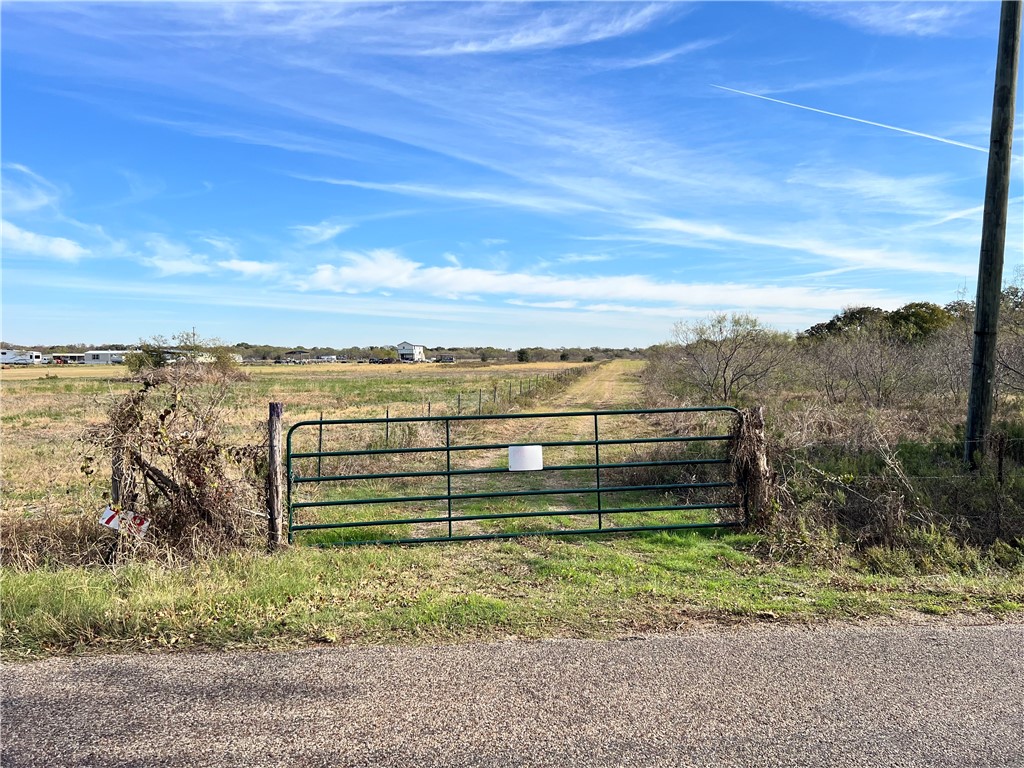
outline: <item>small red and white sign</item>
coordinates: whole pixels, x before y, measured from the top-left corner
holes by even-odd
[[[115,530],[119,530],[123,528],[127,531],[135,533],[140,536],[144,534],[151,522],[147,519],[142,517],[141,515],[133,514],[108,506],[103,512],[100,517],[99,522],[105,526]]]

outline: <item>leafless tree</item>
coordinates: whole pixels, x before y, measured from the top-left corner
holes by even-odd
[[[929,390],[937,394],[945,394],[962,401],[966,396],[969,388],[973,337],[973,327],[968,320],[958,320],[956,323],[936,333],[928,341],[922,352],[923,373],[929,380]]]
[[[709,401],[732,402],[748,392],[766,385],[779,372],[790,356],[792,344],[789,335],[763,326],[756,318],[743,314],[714,314],[704,321],[676,323],[673,330],[673,339],[678,346],[679,362],[678,373],[684,382],[698,391],[704,399]]]
[[[1000,320],[999,339],[997,343],[997,375],[1001,386],[1015,392],[1024,392],[1024,267],[1018,273],[1014,282],[1003,291]]]
[[[816,379],[816,385],[832,403],[841,403],[853,397],[865,406],[882,407],[904,402],[922,388],[922,347],[914,343],[882,321],[871,321],[860,327],[849,329],[842,334],[806,342],[803,355]]]

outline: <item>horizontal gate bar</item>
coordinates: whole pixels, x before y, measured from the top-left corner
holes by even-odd
[[[401,417],[327,420],[309,420],[297,422],[290,428],[289,433],[303,426],[374,424],[428,422],[442,423],[446,421],[472,421],[547,418],[559,418],[626,415],[647,415],[712,412],[729,412],[739,415],[739,409],[729,406],[709,406],[705,407],[690,407],[647,409],[626,409],[618,410],[541,413],[494,414],[474,414],[418,417]]]
[[[337,546],[439,543],[454,541],[468,541],[494,539],[512,539],[533,536],[552,536],[621,533],[649,532],[694,529],[727,528],[743,527],[741,522],[723,522],[719,523],[705,523],[679,524],[653,527],[637,526],[610,528],[499,533],[437,537],[407,538],[332,542],[330,545],[313,545],[316,546]]]
[[[559,489],[545,489],[433,495],[334,500],[303,502],[293,502],[292,509],[403,503],[410,502],[444,501],[448,499],[459,500],[551,495],[565,495],[645,491],[649,490],[690,489],[702,488],[735,487],[735,482],[709,482],[707,483],[692,483],[658,484],[631,486],[611,486]]]
[[[502,450],[513,446],[534,445],[545,447],[556,447],[620,445],[717,441],[731,441],[736,436],[730,434],[726,435],[692,436],[682,436],[655,438],[618,439],[606,440],[560,441],[517,443],[505,443],[408,448],[367,449],[348,451],[294,452],[290,454],[292,459],[324,457],[359,456],[367,456],[388,454],[435,453],[481,450]]]
[[[292,476],[292,483],[303,483],[377,479],[388,479],[466,475],[493,474],[497,473],[506,474],[510,471],[504,467],[454,470],[449,472],[444,470],[432,471],[384,473],[371,473],[347,475],[309,476]],[[624,462],[595,464],[549,465],[544,467],[542,471],[605,469],[668,466],[730,464],[729,459],[690,459],[641,462]]]
[[[536,511],[512,513],[477,514],[419,518],[400,518],[388,520],[354,521],[335,523],[314,523],[293,525],[291,530],[321,530],[411,524],[446,523],[450,520],[454,522],[542,517],[554,517],[580,515],[635,513],[739,508],[739,504],[733,503],[709,504],[663,506],[630,508],[612,508],[552,511]]]

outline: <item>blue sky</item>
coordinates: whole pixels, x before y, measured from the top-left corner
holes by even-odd
[[[348,346],[411,341],[428,345],[646,346],[668,338],[673,324],[719,311],[748,312],[781,329],[802,329],[852,304],[894,308],[912,300],[948,301],[975,288],[993,86],[999,3],[511,3],[314,4],[287,3],[2,4],[3,340],[27,344],[126,342],[190,328],[228,342]],[[1008,275],[1022,263],[1021,118],[1018,113],[1006,259]]]

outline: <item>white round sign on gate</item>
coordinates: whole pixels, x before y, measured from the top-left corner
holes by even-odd
[[[541,445],[520,445],[518,446],[510,446],[508,463],[510,471],[534,471],[543,469],[543,450]]]

